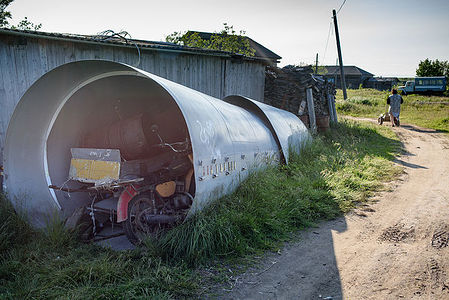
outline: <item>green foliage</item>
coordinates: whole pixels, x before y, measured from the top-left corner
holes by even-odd
[[[71,232],[65,228],[65,225],[63,221],[56,212],[52,213],[47,220],[45,225],[43,238],[45,239],[48,245],[55,249],[68,247],[74,245],[77,241],[77,237],[76,232]]]
[[[177,299],[192,296],[197,288],[197,281],[193,278],[192,271],[182,263],[172,264],[165,263],[161,258],[139,250],[118,252],[92,245],[79,244],[74,237],[67,233],[58,218],[51,218],[43,232],[33,231],[21,217],[17,215],[3,194],[0,199],[0,299]]]
[[[7,6],[8,6],[15,0],[0,0],[0,28],[3,27],[14,29],[25,30],[32,30],[36,31],[42,28],[42,24],[35,24],[27,19],[27,17],[20,21],[17,26],[11,25],[9,23],[8,19],[11,19],[12,17],[11,13],[8,11],[6,11]]]
[[[41,29],[42,25],[43,24],[35,24],[27,19],[27,17],[24,18],[24,19],[19,22],[17,26],[11,26],[11,29],[27,30],[34,31]]]
[[[0,258],[8,253],[11,249],[11,248],[22,244],[28,240],[32,235],[33,231],[26,221],[25,217],[19,213],[16,213],[10,202],[6,199],[5,195],[0,193]]]
[[[7,27],[9,24],[8,19],[11,19],[11,13],[8,11],[6,11],[7,6],[13,2],[15,0],[0,0],[0,28],[3,27]]]
[[[440,76],[444,76],[449,77],[449,62],[447,61],[440,61],[437,59],[434,61],[427,59],[426,59],[422,61],[421,60],[416,71],[416,75],[422,77]]]
[[[189,31],[184,33],[180,32],[174,32],[166,37],[166,41],[173,43],[190,47],[200,48],[224,51],[250,56],[254,56],[255,50],[250,47],[249,40],[244,36],[245,32],[241,31],[237,34],[233,27],[224,22],[224,29],[219,32],[213,33],[210,39],[204,39],[196,32]]]

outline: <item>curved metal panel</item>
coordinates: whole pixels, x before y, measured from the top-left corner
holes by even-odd
[[[201,209],[209,202],[231,192],[247,177],[249,170],[263,168],[269,163],[279,162],[278,147],[274,137],[264,123],[254,113],[170,81],[146,72],[141,72],[154,80],[166,89],[177,103],[183,114],[186,121],[190,136],[193,150],[195,177],[197,190],[191,212]]]
[[[63,65],[47,73],[33,84],[18,103],[10,122],[7,133],[5,148],[5,186],[16,207],[21,207],[27,211],[35,225],[43,225],[46,217],[55,210],[60,211],[62,216],[67,216],[77,207],[84,205],[88,199],[75,195],[68,195],[60,191],[49,190],[48,186],[52,184],[60,185],[64,184],[69,164],[68,149],[79,144],[81,129],[86,127],[86,120],[93,120],[84,115],[92,115],[96,118],[105,118],[113,113],[114,101],[126,100],[127,108],[136,106],[136,110],[150,101],[155,109],[178,109],[181,114],[172,114],[178,119],[170,121],[177,126],[185,123],[192,146],[196,188],[196,193],[190,213],[203,207],[209,202],[233,191],[248,174],[251,169],[259,169],[279,161],[279,147],[269,123],[259,118],[260,114],[206,95],[144,71],[119,63],[94,60],[96,61],[80,61]],[[284,116],[276,110],[269,114],[271,119]],[[287,132],[293,131],[294,119],[284,124],[291,127]],[[281,124],[274,122],[277,129]],[[94,123],[88,128],[96,128]],[[102,104],[109,104],[106,109]],[[280,140],[282,145],[284,137]]]
[[[225,101],[241,107],[258,115],[270,129],[274,134],[279,145],[286,163],[288,163],[289,155],[289,151],[294,151],[298,154],[301,147],[306,140],[310,138],[310,135],[307,129],[300,119],[290,112],[276,108],[252,99],[238,95],[231,95],[222,99]]]
[[[45,226],[45,218],[54,211],[64,210],[55,195],[54,191],[49,189],[49,175],[46,151],[46,140],[57,115],[70,95],[89,81],[115,74],[131,73],[138,75],[135,71],[125,66],[104,61],[99,61],[93,64],[82,62],[66,64],[47,73],[35,82],[22,97],[15,109],[8,126],[4,150],[5,188],[16,208],[28,212],[30,220],[37,226]]]

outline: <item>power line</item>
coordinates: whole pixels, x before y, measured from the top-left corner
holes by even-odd
[[[337,11],[336,14],[338,14],[346,2],[348,0],[344,0],[340,7]]]
[[[324,65],[325,61],[328,45],[329,40],[332,28],[332,20],[329,24],[329,28],[328,33],[326,44],[323,57],[323,63]]]
[[[329,28],[327,37],[326,44],[323,57],[323,63],[325,63],[325,60],[327,52],[328,45],[331,34],[332,30],[332,20],[329,24]],[[336,14],[338,14],[345,4],[347,0],[344,0],[337,11]],[[333,17],[330,18],[333,19]]]

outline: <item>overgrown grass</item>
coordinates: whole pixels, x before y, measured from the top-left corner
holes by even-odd
[[[254,174],[234,194],[219,201],[184,224],[175,228],[162,238],[161,243],[162,252],[171,257],[180,257],[190,263],[199,263],[215,256],[232,256],[244,254],[259,249],[270,249],[280,240],[287,238],[290,232],[310,225],[319,220],[333,218],[353,207],[355,203],[364,201],[382,186],[382,181],[389,180],[400,172],[398,168],[392,167],[391,161],[400,144],[388,128],[371,125],[363,125],[347,121],[335,127],[323,137],[316,137],[314,141],[304,149],[300,156],[293,156],[289,165],[278,168],[272,168],[262,173]]]
[[[449,105],[445,104],[436,104],[439,102],[449,102],[449,97],[435,96],[429,96],[412,94],[403,96],[404,103],[401,107],[401,122],[404,123],[414,124],[423,127],[430,128],[446,132],[449,132]],[[338,90],[337,95],[337,101],[336,106],[338,113],[359,117],[363,117],[378,118],[380,114],[385,113],[386,107],[386,102],[389,92],[374,90],[376,89],[351,89],[346,91],[348,92],[348,100],[343,100],[342,90]]]
[[[0,255],[2,255],[8,251],[12,248],[25,243],[30,238],[32,234],[32,230],[26,221],[23,215],[19,213],[15,213],[12,206],[9,201],[7,201],[4,194],[0,193]]]
[[[2,194],[0,201],[0,215],[1,219],[0,244],[0,299],[167,299],[182,298],[194,295],[197,288],[197,282],[192,276],[192,270],[180,262],[168,263],[160,257],[139,249],[132,251],[117,252],[94,245],[85,245],[78,242],[74,234],[65,230],[61,221],[57,218],[51,218],[44,230],[34,230],[18,215],[14,211],[9,203]]]
[[[53,298],[86,299],[132,299],[141,298],[162,299],[195,297],[198,290],[199,279],[194,266],[210,261],[217,257],[231,259],[266,249],[272,249],[281,241],[289,239],[291,232],[311,225],[320,220],[331,219],[347,211],[357,203],[365,201],[373,192],[382,188],[382,182],[391,179],[400,172],[399,168],[393,167],[391,161],[401,146],[392,132],[386,127],[344,121],[322,136],[317,136],[302,152],[300,156],[292,156],[289,166],[274,167],[260,173],[254,174],[232,195],[220,200],[169,232],[158,241],[147,241],[147,246],[133,251],[116,252],[93,245],[84,245],[77,242],[72,235],[64,230],[57,218],[49,222],[47,230],[33,231],[23,219],[15,215],[10,205],[1,197],[0,208],[2,246],[0,256],[0,299],[44,299]]]

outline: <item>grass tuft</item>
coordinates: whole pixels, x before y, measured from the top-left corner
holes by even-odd
[[[0,193],[0,257],[4,255],[11,250],[12,247],[25,243],[32,235],[33,231],[26,221],[25,217],[19,213],[16,213],[10,202],[6,198],[4,194]]]
[[[50,247],[55,248],[61,248],[68,247],[74,245],[78,240],[76,231],[70,231],[65,228],[65,223],[55,211],[49,217],[46,222],[44,230],[44,237]]]

